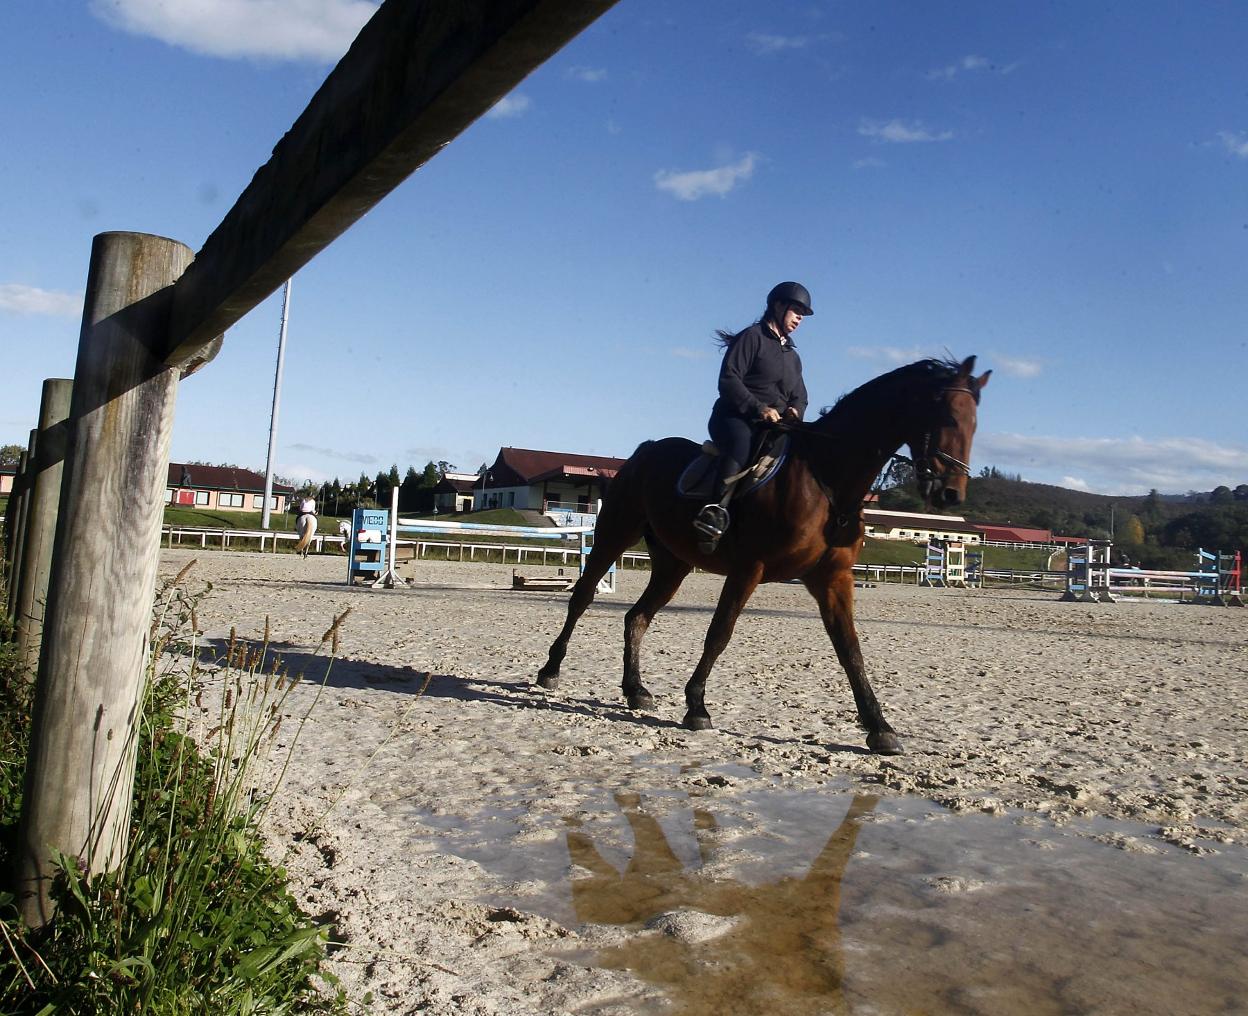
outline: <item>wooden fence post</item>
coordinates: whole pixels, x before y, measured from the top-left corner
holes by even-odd
[[[11,512],[13,524],[9,530],[9,544],[6,549],[7,582],[6,615],[11,621],[15,616],[18,589],[21,581],[20,573],[25,535],[25,511],[29,484],[30,466],[36,440],[36,432],[32,430],[29,437],[28,448],[20,453],[18,469],[6,511],[6,519]]]
[[[18,845],[18,905],[28,924],[39,928],[51,918],[52,850],[80,858],[91,873],[111,870],[121,860],[128,824],[139,719],[175,398],[180,370],[163,364],[173,286],[193,257],[189,247],[164,238],[134,233],[103,233],[93,243],[67,436],[67,448],[48,596]]]
[[[29,479],[24,522],[25,533],[15,607],[16,641],[21,672],[30,680],[35,680],[42,635],[64,461],[67,425],[73,382],[65,379],[44,380],[34,456],[28,462]]]

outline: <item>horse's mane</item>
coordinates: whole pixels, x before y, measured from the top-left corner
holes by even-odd
[[[820,409],[820,418],[830,420],[868,404],[875,404],[895,396],[896,392],[913,388],[917,384],[921,389],[934,391],[957,376],[961,369],[961,362],[951,358],[927,358],[895,369],[871,380],[840,397],[834,405]],[[970,389],[977,404],[980,398],[978,389],[973,386]]]

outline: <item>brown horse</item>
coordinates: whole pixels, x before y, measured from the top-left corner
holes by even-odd
[[[593,550],[571,594],[566,621],[536,679],[541,688],[555,688],[571,634],[611,564],[644,535],[651,559],[651,578],[642,595],[626,615],[623,692],[630,709],[650,709],[654,698],[640,681],[640,642],[657,612],[669,602],[694,566],[726,577],[697,665],[685,689],[685,728],[698,731],[712,726],[704,701],[705,684],[715,662],[729,642],[738,616],[759,583],[800,579],[814,598],[841,665],[848,675],[869,748],[879,754],[901,754],[902,744],[885,718],[868,681],[853,621],[853,569],[864,539],[861,505],[883,467],[904,443],[910,446],[919,491],[931,507],[954,507],[964,499],[980,394],[992,371],[974,377],[974,356],[962,361],[923,360],[887,373],[851,392],[813,423],[793,426],[788,462],[771,482],[731,503],[732,524],[713,553],[702,552],[692,520],[700,504],[677,496],[677,478],[698,452],[698,445],[680,437],[642,443],[611,482],[597,521]]]

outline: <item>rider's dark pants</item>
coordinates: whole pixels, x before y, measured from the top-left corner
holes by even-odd
[[[709,433],[719,451],[717,483],[710,500],[717,501],[722,498],[726,478],[742,470],[749,456],[754,430],[751,420],[734,413],[722,412],[717,407],[708,424]]]

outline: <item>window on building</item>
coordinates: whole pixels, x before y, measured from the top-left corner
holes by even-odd
[[[173,500],[173,492],[172,488],[166,488],[165,499],[166,504],[171,504]]]
[[[210,491],[194,491],[194,502],[197,506],[201,505],[206,506],[210,503]]]
[[[244,507],[244,495],[240,493],[222,493],[218,495],[218,505],[221,507],[229,507],[240,508]]]

